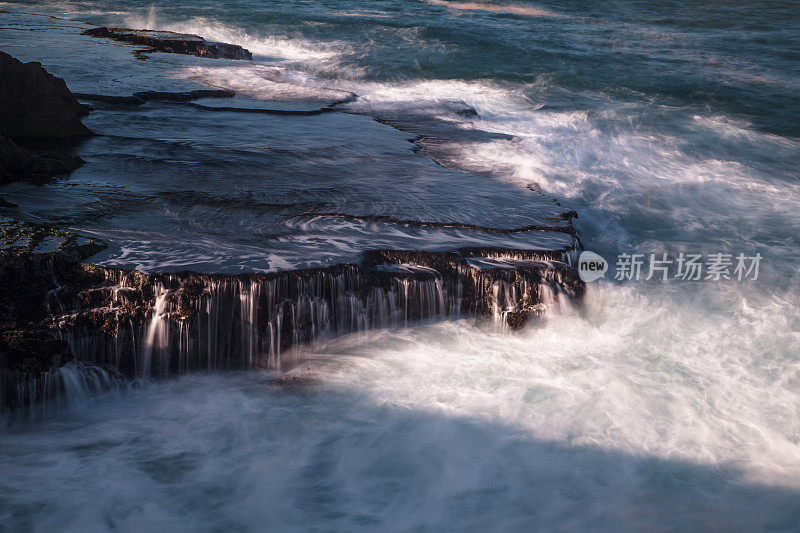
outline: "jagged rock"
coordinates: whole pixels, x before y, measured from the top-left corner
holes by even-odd
[[[54,334],[46,319],[51,313],[61,311],[50,307],[58,299],[53,295],[55,279],[59,278],[67,282],[81,284],[76,275],[83,278],[86,274],[76,269],[78,264],[74,257],[63,254],[33,254],[0,249],[0,322],[0,416],[4,416],[6,412],[25,407],[39,407],[46,402],[61,399],[68,388],[85,386],[97,392],[109,383],[107,371],[70,363],[74,358],[68,343]]]
[[[53,138],[66,138],[92,134],[79,119],[90,111],[79,103],[68,89],[63,79],[50,75],[38,62],[23,63],[7,54],[0,51],[0,184],[22,177],[46,177],[70,173],[84,163],[81,158],[54,150],[37,153],[15,143],[12,139]]]
[[[3,52],[0,52],[0,135],[12,137],[60,138],[92,134],[90,130],[80,122],[80,117],[89,113],[88,109],[77,101],[67,87],[63,79],[51,75],[37,62],[24,63]]]
[[[166,31],[141,30],[126,28],[117,28],[99,27],[86,30],[84,34],[95,37],[109,38],[117,41],[146,46],[152,51],[192,55],[217,59],[252,60],[251,52],[238,45],[207,41],[198,35],[177,33]]]
[[[89,279],[80,267],[76,258],[70,254],[62,253],[35,254],[18,250],[0,250],[0,294],[0,332],[29,328],[36,329],[51,313],[60,311],[50,306],[56,302],[51,299],[51,291],[57,289],[56,279],[65,284],[79,286],[86,284]]]
[[[162,101],[181,102],[185,103],[194,100],[204,98],[231,98],[235,95],[235,91],[226,89],[203,89],[181,92],[145,91],[137,92],[130,96],[118,96],[83,93],[72,93],[78,98],[83,100],[96,101],[114,104],[137,106],[151,100]]]
[[[513,329],[520,329],[530,322],[530,320],[536,316],[536,314],[527,310],[522,311],[511,311],[506,314],[505,321],[506,325]]]

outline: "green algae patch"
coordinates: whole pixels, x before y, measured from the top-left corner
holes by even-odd
[[[37,224],[18,220],[0,215],[0,249],[6,249],[22,251],[33,253],[50,253],[57,252],[66,253],[83,260],[88,258],[105,249],[107,245],[100,240],[83,236],[70,230],[51,225]]]

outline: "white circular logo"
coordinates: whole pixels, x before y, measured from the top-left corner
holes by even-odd
[[[583,251],[580,255],[578,261],[578,272],[581,279],[585,282],[590,282],[598,279],[604,277],[608,269],[608,262],[600,255],[590,251]]]

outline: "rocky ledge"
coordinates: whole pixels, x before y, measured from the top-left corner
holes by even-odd
[[[57,397],[64,387],[63,365],[69,365],[69,380],[79,372],[87,383],[111,383],[115,378],[161,378],[193,370],[262,369],[285,369],[294,365],[298,347],[322,339],[374,328],[401,326],[420,321],[484,316],[493,318],[499,327],[517,328],[539,316],[561,298],[579,301],[585,288],[573,270],[552,253],[470,249],[453,252],[379,251],[364,253],[359,263],[296,271],[232,275],[191,273],[151,274],[82,264],[75,253],[34,253],[16,250],[0,250],[0,307],[6,320],[0,326],[0,410],[32,405]]]
[[[193,273],[153,274],[82,264],[103,245],[59,229],[0,219],[0,414],[39,407],[79,392],[94,392],[125,380],[161,378],[195,370],[260,369],[287,369],[298,363],[298,347],[323,339],[370,329],[408,325],[413,322],[470,317],[490,317],[499,328],[518,328],[535,319],[560,300],[580,301],[585,288],[574,270],[563,262],[562,249],[544,252],[492,248],[431,252],[400,250],[375,250],[363,253],[357,262],[314,269],[232,275]],[[0,138],[0,177],[66,172],[81,161],[25,151],[21,143],[27,138],[67,138],[91,133],[79,121],[88,110],[76,101],[62,80],[49,75],[38,63],[24,64],[0,52],[0,134],[10,138]],[[250,53],[238,46],[207,42],[198,36],[96,27],[87,34],[149,46],[152,50],[235,59],[250,59]],[[110,103],[136,106],[153,99],[187,103],[199,97],[231,97],[231,91],[147,92],[126,97],[82,95]],[[378,220],[408,224],[409,220]]]
[[[83,33],[89,36],[112,39],[118,41],[148,47],[139,53],[160,52],[182,54],[219,59],[244,60],[252,60],[251,52],[238,45],[208,41],[197,35],[176,33],[167,31],[141,30],[126,28],[117,28],[99,27],[87,30]]]
[[[83,165],[84,161],[79,157],[70,155],[61,151],[41,151],[35,152],[16,144],[9,138],[0,136],[0,184],[22,178],[45,178],[57,175],[68,174]]]

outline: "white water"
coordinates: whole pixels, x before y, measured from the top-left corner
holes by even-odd
[[[297,36],[290,37],[251,35],[242,29],[210,18],[198,17],[181,22],[163,23],[160,19],[158,9],[152,6],[146,13],[130,14],[123,18],[125,26],[140,29],[162,30],[199,35],[210,41],[236,43],[251,51],[254,55],[263,60],[305,63],[315,63],[318,67],[323,65],[329,68],[342,66],[339,60],[344,53],[352,53],[352,44],[342,41],[321,43],[307,40]]]
[[[141,361],[136,373],[138,378],[149,379],[151,375],[151,368],[154,352],[157,358],[160,352],[168,347],[168,330],[169,324],[165,316],[168,292],[163,287],[159,287],[155,305],[152,311],[152,317],[147,327],[144,341],[142,351]]]
[[[569,313],[551,318],[548,327],[505,338],[466,321],[342,338],[321,349],[295,373],[319,379],[311,388],[285,391],[266,384],[267,376],[253,373],[184,378],[103,397],[43,424],[7,433],[0,444],[2,518],[44,529],[207,530],[223,528],[290,531],[316,529],[406,531],[416,529],[566,530],[703,529],[746,531],[768,526],[787,531],[797,523],[800,485],[800,424],[797,419],[799,363],[788,355],[800,349],[796,318],[787,302],[772,302],[769,321],[754,309],[737,308],[737,319],[718,325],[696,301],[677,317],[634,291],[602,285],[591,294],[592,320]],[[35,494],[11,489],[36,486]],[[769,352],[769,362],[753,354]]]

